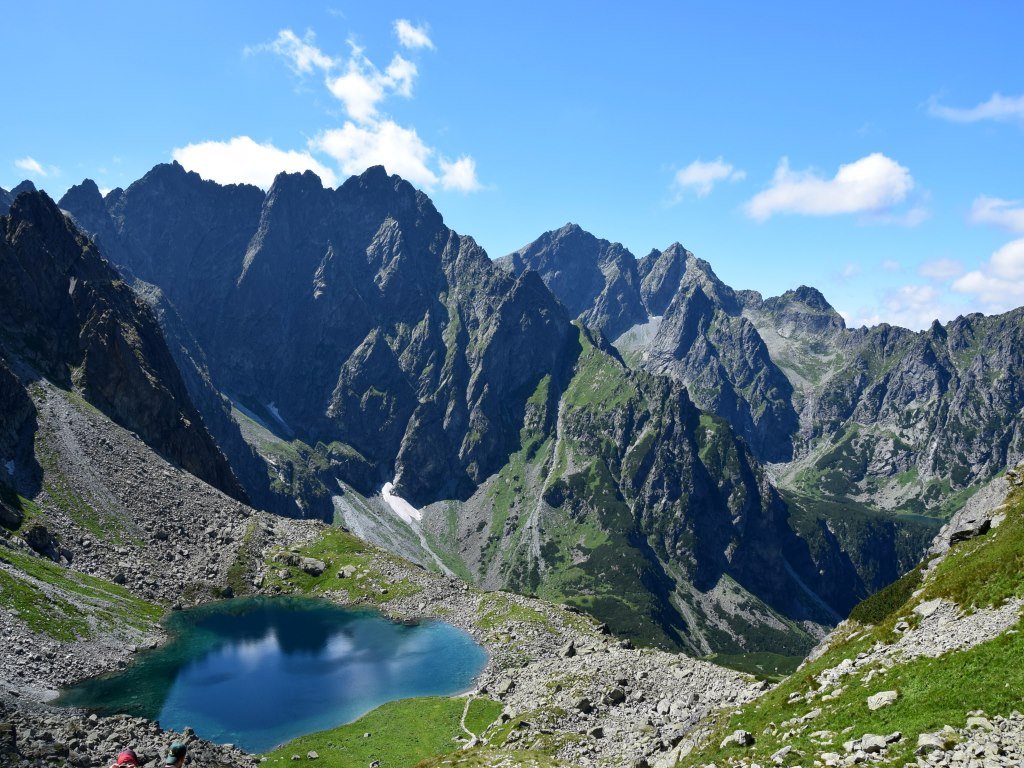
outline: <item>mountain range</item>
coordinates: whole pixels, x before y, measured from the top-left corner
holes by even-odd
[[[74,351],[38,352],[15,320],[4,320],[4,357],[22,387],[41,374],[73,388],[188,470],[198,443],[208,450],[195,472],[233,495],[280,514],[335,521],[377,545],[488,588],[511,589],[582,607],[634,640],[702,653],[765,650],[799,656],[863,598],[914,566],[941,519],[1020,454],[1019,315],[970,316],[919,334],[897,328],[849,329],[818,291],[804,287],[772,299],[726,287],[707,265],[677,244],[640,259],[569,224],[495,263],[471,238],[452,232],[424,193],[378,167],[327,190],[313,174],[281,174],[267,193],[255,187],[217,185],[173,164],[158,166],[128,188],[103,195],[90,180],[70,189],[58,203],[74,226],[41,193],[19,188],[6,223],[8,251],[22,230],[50,233],[74,258],[48,278],[55,298],[81,268],[85,285],[111,285],[130,320],[118,323],[134,357],[179,410],[149,408],[150,392],[129,387],[105,399],[96,373],[116,345],[82,356],[90,316],[79,313],[60,333],[80,336]],[[25,450],[31,439],[16,431],[5,443]],[[172,438],[187,422],[188,451]],[[50,330],[39,311],[32,332]]]

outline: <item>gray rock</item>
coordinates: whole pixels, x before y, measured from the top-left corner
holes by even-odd
[[[897,701],[899,697],[899,693],[894,690],[886,690],[870,696],[867,699],[868,710],[875,711],[891,705]]]
[[[755,744],[755,738],[750,732],[741,729],[735,731],[724,739],[719,746],[725,748],[731,746],[747,747]]]

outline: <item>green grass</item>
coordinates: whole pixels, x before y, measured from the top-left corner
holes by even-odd
[[[69,602],[57,597],[48,595],[43,589],[27,580],[12,575],[0,569],[0,605],[14,613],[34,632],[46,634],[59,641],[69,641],[79,638],[87,638],[90,634],[89,624],[82,611]]]
[[[35,453],[40,466],[44,469],[43,486],[43,497],[46,505],[57,509],[64,513],[79,526],[98,538],[120,544],[124,542],[123,523],[108,516],[102,517],[84,497],[76,491],[61,469],[61,457],[50,447],[49,438],[45,429],[41,428],[35,434]],[[85,403],[80,397],[76,401],[72,396],[71,401]]]
[[[255,556],[251,549],[252,539],[257,522],[253,521],[247,527],[241,543],[237,551],[235,559],[229,567],[226,577],[227,584],[236,596],[242,595],[251,591],[249,576],[253,570],[256,560]]]
[[[809,672],[804,670],[754,704],[744,708],[740,714],[731,716],[709,741],[708,746],[681,763],[686,766],[724,760],[730,753],[764,761],[785,743],[808,754],[814,751],[842,751],[842,741],[868,733],[885,734],[900,730],[905,738],[889,749],[888,755],[896,765],[912,759],[917,734],[939,730],[945,725],[964,726],[967,710],[980,709],[991,715],[1006,715],[1021,706],[1021,692],[1024,688],[1024,643],[1023,624],[1018,624],[1016,634],[1004,634],[988,642],[965,651],[948,654],[937,659],[922,657],[895,667],[865,685],[863,672],[846,679],[847,690],[835,701],[787,704],[786,699],[793,690],[806,691]],[[770,722],[778,723],[806,713],[813,707],[823,707],[823,713],[809,723],[804,732],[787,737],[763,733]],[[755,735],[757,742],[751,749],[718,748],[721,738],[734,729],[746,729]],[[900,700],[890,706],[872,713],[866,706],[867,697],[883,690],[897,690]],[[818,746],[809,739],[809,732],[828,730],[836,734],[830,745]]]
[[[44,633],[63,641],[89,638],[92,633],[90,619],[109,627],[127,626],[144,631],[160,620],[164,612],[161,607],[136,597],[123,587],[104,580],[63,567],[42,558],[5,550],[0,555],[0,560],[11,566],[11,570],[0,570],[0,604],[14,611],[34,631]]]
[[[459,725],[467,701],[463,698],[427,697],[391,702],[378,707],[352,723],[295,739],[268,753],[265,765],[290,765],[292,755],[299,754],[304,761],[309,750],[316,751],[320,758],[318,764],[330,766],[366,766],[376,760],[382,768],[411,768],[426,759],[448,754],[461,747],[458,739],[469,739]],[[499,702],[478,698],[471,701],[466,720],[467,728],[478,734],[497,718],[503,708]]]
[[[374,564],[374,551],[358,538],[337,528],[330,528],[307,546],[287,550],[277,549],[268,554],[267,586],[280,586],[281,591],[310,595],[335,591],[347,594],[348,602],[365,602],[382,604],[394,599],[414,595],[420,591],[420,587],[408,579],[389,581]],[[310,557],[323,561],[327,567],[319,577],[304,573],[298,566],[289,566],[275,560],[276,555],[287,555],[293,551],[301,557]],[[356,576],[349,578],[338,578],[338,571],[348,564],[358,569]],[[288,575],[282,579],[278,571],[286,571]],[[383,553],[376,556],[387,558]]]
[[[579,333],[579,340],[582,347],[575,374],[564,394],[565,403],[570,406],[580,408],[597,408],[603,411],[610,411],[627,403],[639,395],[628,375],[628,371],[609,355],[595,346],[586,332],[581,329]]]
[[[777,682],[795,671],[803,659],[803,656],[789,656],[768,652],[755,652],[743,654],[712,654],[707,660],[726,667],[752,675],[758,678]]]
[[[474,749],[424,761],[416,768],[493,768],[498,765],[504,768],[571,768],[569,764],[538,751],[529,750],[498,751],[486,747],[474,748]]]
[[[892,643],[898,636],[893,629],[898,620],[915,620],[911,609],[922,601],[938,597],[952,600],[966,608],[998,605],[1007,598],[1024,596],[1024,490],[1015,490],[1008,500],[1007,516],[1002,525],[980,537],[958,544],[923,582],[920,567],[855,608],[850,623],[822,657],[806,665],[761,698],[737,711],[720,714],[703,746],[682,762],[681,766],[694,766],[741,756],[753,761],[769,762],[770,755],[785,743],[808,755],[826,751],[842,751],[842,741],[870,733],[902,732],[905,738],[887,752],[893,764],[911,760],[917,734],[939,730],[943,725],[963,726],[968,710],[981,709],[990,715],[1004,715],[1021,708],[1024,683],[1024,623],[980,645],[934,658],[921,657],[882,672],[877,666],[861,669],[841,681],[847,689],[833,701],[787,702],[791,692],[804,694],[817,687],[815,676],[879,642]],[[783,728],[776,734],[767,727],[804,714],[816,706],[824,711],[796,733],[783,737]],[[756,744],[748,749],[717,747],[726,734],[740,728],[755,734]],[[883,690],[897,690],[901,696],[895,704],[875,712],[867,710],[866,697]],[[826,729],[836,734],[830,744],[814,744],[808,734]],[[870,683],[864,681],[871,668],[877,669]]]
[[[500,592],[486,593],[481,600],[479,608],[479,617],[476,623],[482,629],[489,630],[502,627],[512,621],[541,625],[547,627],[551,626],[548,619],[540,612],[528,607],[520,605],[509,595]]]
[[[993,606],[1010,597],[1024,597],[1024,489],[1017,489],[1007,499],[1006,519],[1000,526],[983,536],[958,544],[937,567],[934,578],[928,582],[921,600],[939,597],[950,599],[965,608]]]

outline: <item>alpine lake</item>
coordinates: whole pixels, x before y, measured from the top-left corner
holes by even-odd
[[[220,743],[232,743],[250,752],[261,753],[299,736],[348,723],[386,702],[414,697],[453,695],[469,689],[487,662],[487,654],[465,631],[443,622],[396,623],[374,611],[345,609],[324,600],[286,597],[230,599],[171,614],[164,622],[171,635],[169,642],[159,648],[138,652],[130,666],[116,673],[86,680],[64,691],[55,703],[104,715],[125,714],[158,720],[163,727],[180,730],[190,725],[201,738]]]

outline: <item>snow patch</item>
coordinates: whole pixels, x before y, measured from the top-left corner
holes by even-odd
[[[408,523],[417,522],[421,520],[422,516],[422,512],[400,497],[392,493],[394,486],[393,482],[384,483],[381,493],[383,499],[394,512],[403,520]]]
[[[9,477],[13,478],[15,474],[16,468],[15,460],[11,459],[5,462],[5,467],[7,471]]]
[[[268,410],[277,422],[289,432],[292,432],[289,426],[282,417],[275,403],[272,402],[266,405],[267,410]]]

